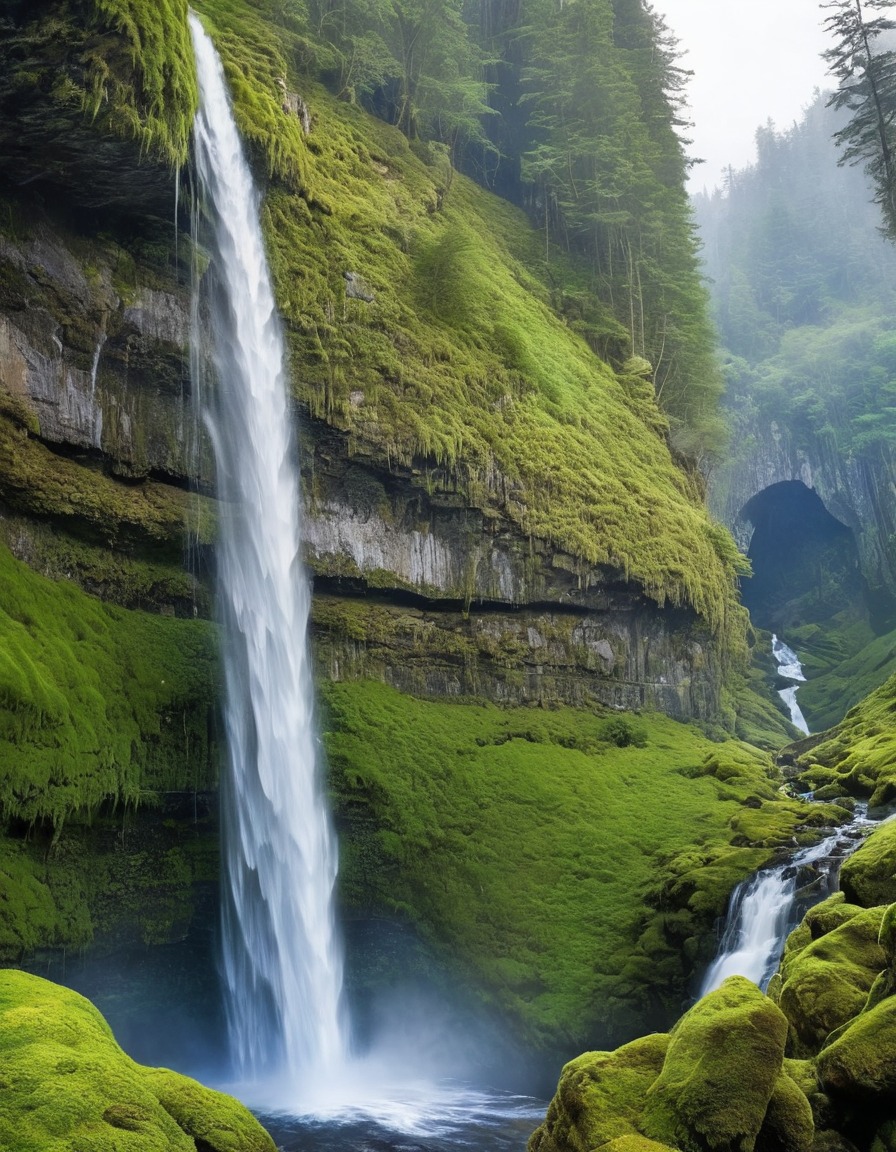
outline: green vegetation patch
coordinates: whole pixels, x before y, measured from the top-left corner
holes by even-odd
[[[442,149],[411,149],[405,136],[298,75],[303,58],[288,18],[274,19],[265,4],[209,0],[199,5],[226,63],[239,124],[277,179],[266,192],[264,223],[280,309],[286,321],[297,393],[311,411],[350,433],[352,445],[387,462],[415,466],[434,486],[463,491],[476,506],[498,508],[522,529],[594,564],[606,565],[639,582],[658,603],[691,604],[718,630],[733,637],[744,629],[733,588],[736,553],[726,532],[706,517],[699,481],[675,465],[664,434],[665,424],[650,389],[639,391],[617,377],[562,316],[562,283],[577,283],[580,275],[563,255],[545,268],[541,238],[523,214],[455,172]],[[303,140],[298,117],[283,111],[287,89],[295,83],[312,111],[311,133]]]
[[[215,754],[210,742],[210,718],[219,694],[214,628],[207,623],[128,611],[96,601],[68,582],[47,580],[15,560],[5,547],[0,547],[0,582],[4,590],[0,619],[0,811],[4,817],[60,824],[72,812],[93,809],[106,799],[134,804],[151,798],[154,790],[178,786],[200,766],[205,780],[215,777]]]
[[[89,0],[94,25],[120,33],[118,37],[90,41],[83,59],[87,66],[87,85],[81,99],[86,111],[113,133],[136,139],[143,152],[153,153],[175,166],[187,160],[193,118],[198,104],[198,93],[192,49],[187,24],[188,0]]]
[[[823,627],[808,625],[793,630],[793,635],[788,637],[799,649],[807,681],[800,689],[800,705],[814,730],[820,731],[839,722],[847,710],[859,703],[893,674],[896,664],[896,630],[875,637],[867,623],[843,618],[845,613],[825,622]]]
[[[21,1152],[109,1152],[195,1152],[198,1147],[214,1152],[274,1152],[274,1142],[244,1106],[231,1097],[210,1090],[192,1080],[169,1071],[149,1069],[135,1063],[119,1048],[106,1022],[92,1004],[78,994],[31,975],[9,970],[0,971],[0,1059],[3,1069],[0,1099],[0,1145]]]
[[[840,792],[868,798],[872,807],[887,805],[896,800],[896,676],[891,676],[884,684],[847,712],[845,718],[818,743],[797,757],[796,762],[802,787],[817,788],[834,785]]]
[[[203,540],[210,539],[214,530],[211,501],[172,486],[152,481],[130,484],[115,480],[96,467],[87,466],[67,457],[55,454],[18,423],[5,417],[0,393],[0,453],[3,457],[4,499],[19,512],[59,520],[71,528],[85,530],[95,538],[110,542],[155,544],[179,551],[183,546],[187,516],[193,501],[201,505],[202,517],[193,517],[203,528]]]
[[[348,907],[407,916],[538,1043],[631,1033],[660,998],[679,999],[696,957],[697,937],[708,938],[713,919],[723,913],[731,887],[798,833],[814,810],[802,803],[775,799],[774,771],[769,758],[735,743],[714,745],[695,729],[660,716],[498,707],[467,702],[437,703],[414,699],[376,682],[324,685],[326,740],[342,846],[342,893]],[[731,847],[744,812],[751,813],[769,848]],[[679,952],[690,939],[690,968]]]

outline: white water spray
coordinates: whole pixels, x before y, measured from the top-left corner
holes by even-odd
[[[764,989],[778,965],[787,935],[791,928],[800,869],[811,864],[818,864],[825,875],[831,870],[833,853],[844,832],[839,831],[819,843],[799,852],[786,862],[758,873],[738,886],[731,897],[726,926],[716,959],[708,969],[700,989],[701,997],[719,987],[723,980],[732,975],[745,976]],[[856,821],[856,826],[865,820],[863,816]]]
[[[777,664],[778,675],[794,681],[805,682],[805,676],[802,671],[801,664],[795,652],[773,634],[772,639],[772,652]],[[806,735],[811,734],[796,697],[799,685],[795,684],[779,691],[779,695],[789,709],[792,724]]]
[[[216,381],[205,418],[215,450],[220,498],[219,595],[225,627],[226,726],[230,765],[223,790],[224,860],[224,960],[229,1028],[238,1074],[248,1081],[280,1081],[286,1088],[343,1061],[347,1048],[341,1009],[342,960],[331,911],[336,855],[316,760],[311,673],[306,633],[311,593],[300,563],[300,507],[284,367],[284,349],[260,230],[258,198],[235,125],[220,61],[197,17],[189,15],[200,90],[200,108],[194,128],[196,163],[210,227],[212,350]]]

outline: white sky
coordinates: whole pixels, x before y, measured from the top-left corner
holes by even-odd
[[[803,108],[811,102],[814,89],[831,87],[819,54],[832,43],[820,24],[829,13],[821,11],[818,0],[654,0],[654,6],[680,41],[679,51],[687,50],[681,65],[694,71],[689,88],[691,155],[704,158],[706,163],[693,167],[690,190],[711,189],[721,182],[721,173],[729,164],[741,169],[755,160],[754,135],[757,128],[771,118],[780,131],[799,119]]]

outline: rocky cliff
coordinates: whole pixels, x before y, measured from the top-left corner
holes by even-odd
[[[653,709],[720,730],[732,724],[723,685],[744,651],[744,616],[735,599],[736,555],[729,536],[705,514],[700,476],[672,456],[664,418],[637,362],[613,370],[575,330],[569,298],[582,270],[560,252],[545,266],[540,238],[523,215],[452,170],[443,151],[416,142],[333,96],[300,69],[260,6],[198,4],[218,40],[263,196],[263,220],[290,350],[295,413],[301,432],[308,565],[314,576],[313,636],[344,846],[343,899],[351,914],[406,923],[542,1044],[597,1028],[601,993],[612,985],[619,1003],[606,1027],[625,1030],[639,1012],[667,1013],[701,952],[701,934],[722,910],[730,885],[803,825],[804,807],[777,801],[768,758],[732,745],[718,756],[701,733],[667,719],[617,717],[619,709]],[[183,38],[186,4],[47,3],[7,10],[0,101],[8,145],[0,162],[0,520],[8,578],[1,620],[11,657],[2,666],[0,804],[8,826],[0,864],[20,895],[0,934],[4,959],[17,962],[40,946],[179,937],[195,924],[213,878],[213,803],[218,747],[214,626],[210,592],[218,501],[190,363],[193,278],[208,286],[205,252],[190,229],[187,136],[195,100]],[[637,847],[619,889],[594,883],[629,789],[650,794],[653,833]],[[575,986],[596,961],[590,926],[607,919],[606,948],[647,941],[623,977],[607,954],[585,1004]],[[713,811],[701,833],[705,873],[683,858],[699,802]],[[568,896],[570,942],[545,913],[560,876]],[[534,843],[564,843],[552,874],[529,875]],[[658,875],[676,890],[673,916],[662,894],[646,913],[641,902]],[[529,915],[544,917],[537,949],[516,937]],[[492,880],[494,824],[513,830]],[[104,878],[128,876],[107,904]],[[579,886],[589,882],[589,915],[580,916]],[[133,814],[164,801],[162,821]],[[558,806],[563,833],[541,817]],[[470,836],[483,862],[470,867]]]

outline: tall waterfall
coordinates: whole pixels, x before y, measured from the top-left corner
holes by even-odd
[[[331,904],[338,863],[317,765],[311,678],[306,632],[311,592],[300,562],[300,507],[284,367],[284,349],[260,230],[258,197],[233,118],[220,59],[196,16],[189,18],[201,94],[194,131],[196,160],[208,224],[211,261],[208,311],[212,320],[211,343],[216,382],[205,419],[214,446],[222,511],[218,554],[219,595],[225,635],[226,719],[229,767],[223,791],[224,863],[224,965],[233,1056],[243,1079],[297,1079],[343,1060],[346,1042],[340,1007],[342,964]]]

